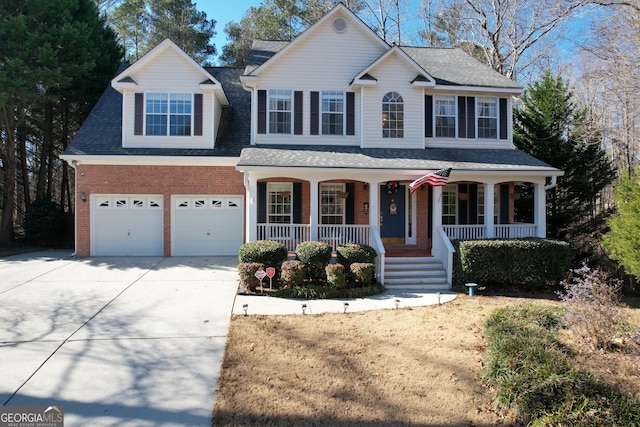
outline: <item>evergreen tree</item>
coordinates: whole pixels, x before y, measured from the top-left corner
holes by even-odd
[[[564,176],[558,178],[558,185],[547,193],[548,237],[572,241],[579,239],[581,235],[591,232],[589,222],[595,216],[594,212],[599,193],[613,181],[615,173],[607,156],[601,145],[601,138],[598,133],[589,131],[587,123],[587,111],[577,107],[573,101],[571,92],[561,77],[554,77],[548,69],[540,81],[535,83],[528,88],[522,97],[523,107],[514,111],[514,143],[516,147],[565,172]]]
[[[614,194],[617,210],[617,214],[608,220],[610,231],[604,236],[602,244],[608,251],[611,258],[619,262],[625,269],[627,273],[640,279],[640,183],[637,178],[640,168],[636,168],[633,175],[627,173],[619,183],[615,185]]]

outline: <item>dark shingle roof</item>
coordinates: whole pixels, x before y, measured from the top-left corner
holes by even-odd
[[[64,153],[66,155],[121,155],[178,156],[203,156],[238,157],[243,147],[249,146],[250,137],[250,108],[251,94],[243,89],[239,78],[243,70],[239,68],[229,68],[205,67],[207,71],[220,82],[231,105],[223,109],[219,131],[214,149],[133,148],[123,148],[121,131],[122,125],[122,95],[109,85],[97,103]]]
[[[456,170],[509,171],[534,171],[557,172],[555,168],[521,151],[512,149],[467,149],[445,148],[410,149],[380,149],[376,148],[364,149],[357,147],[333,146],[255,146],[243,149],[238,166],[243,167],[336,168],[357,169],[412,170],[426,170],[452,167]]]
[[[438,85],[453,85],[518,89],[523,89],[518,83],[502,75],[469,55],[460,49],[412,47],[402,47],[400,48],[435,79]]]
[[[251,71],[261,65],[283,48],[287,46],[290,42],[286,41],[277,41],[257,40],[257,39],[253,41],[247,64],[247,69]]]

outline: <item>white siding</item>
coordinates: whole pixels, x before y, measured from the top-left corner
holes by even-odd
[[[127,90],[123,95],[123,147],[130,148],[213,148],[215,138],[214,123],[218,123],[221,107],[211,92],[204,92],[203,101],[203,136],[179,137],[141,136],[134,135],[134,112],[135,92],[141,93],[154,92],[189,93],[203,93],[199,86],[207,77],[177,52],[171,49],[167,49],[161,52],[146,65],[134,73],[131,77],[138,85],[135,90]]]
[[[423,90],[411,86],[411,82],[419,73],[397,54],[392,54],[368,73],[377,78],[377,86],[364,88],[363,132],[364,130],[363,147],[368,148],[423,148],[424,138],[423,122],[424,112]],[[404,105],[404,138],[382,138],[382,100],[385,94],[393,91],[398,93],[403,97]]]
[[[304,92],[303,125],[303,135],[255,135],[257,143],[299,144],[360,145],[360,103],[359,96],[356,92],[355,113],[355,136],[310,136],[310,92],[328,90],[351,91],[350,84],[355,76],[385,52],[385,48],[363,31],[360,25],[345,15],[350,27],[343,33],[337,33],[331,28],[332,19],[315,28],[312,33],[305,34],[292,48],[261,72],[257,89],[285,89]]]

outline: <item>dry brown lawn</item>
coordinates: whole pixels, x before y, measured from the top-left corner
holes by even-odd
[[[559,304],[552,300],[499,297],[474,297],[461,296],[453,302],[437,306],[340,314],[278,316],[235,316],[231,323],[219,386],[213,421],[214,426],[246,426],[250,425],[295,426],[463,426],[521,425],[515,414],[496,410],[493,405],[494,392],[481,381],[484,346],[483,326],[487,315],[500,306],[530,302],[542,304]],[[640,390],[640,368],[636,354],[634,367],[624,364],[625,375],[635,375],[635,385]]]

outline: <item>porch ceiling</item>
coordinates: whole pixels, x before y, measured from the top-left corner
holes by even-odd
[[[237,166],[238,170],[247,170],[267,168],[324,168],[382,170],[435,170],[450,167],[459,172],[465,171],[542,173],[548,175],[562,175],[561,171],[519,150],[507,149],[463,149],[443,148],[411,149],[383,149],[375,148],[363,149],[358,147],[340,146],[277,146],[257,146],[243,149]]]

